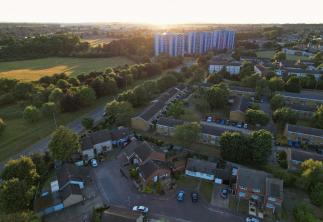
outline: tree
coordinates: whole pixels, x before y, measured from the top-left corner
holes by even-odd
[[[305,160],[301,165],[301,171],[302,181],[305,188],[310,191],[316,184],[323,181],[322,174],[323,176],[323,163],[322,161],[318,161],[311,159],[307,159],[309,160]]]
[[[101,97],[107,95],[111,95],[117,92],[118,88],[116,81],[116,80],[110,77],[105,78],[102,76],[98,76],[91,82],[91,86],[94,90],[96,94],[97,97]]]
[[[285,85],[285,90],[289,92],[293,92],[298,93],[301,91],[301,86],[299,78],[295,76],[291,76],[288,80]]]
[[[191,144],[197,142],[199,137],[199,133],[201,132],[201,127],[197,122],[194,122],[186,124],[176,126],[175,130],[174,137],[179,143],[186,146]]]
[[[68,90],[63,96],[60,101],[60,107],[62,112],[73,112],[77,111],[80,107],[80,102],[79,98],[75,95],[75,92],[73,92],[70,90]]]
[[[78,99],[80,101],[80,105],[84,107],[87,106],[92,105],[96,98],[96,94],[95,91],[91,88],[87,86],[81,86],[76,93],[76,95],[75,95]]]
[[[233,162],[243,163],[248,157],[249,159],[249,153],[247,153],[247,140],[245,136],[238,132],[224,132],[220,137],[219,144],[220,142],[220,147],[221,155],[222,159],[229,160]]]
[[[31,208],[32,202],[33,197],[35,192],[35,187],[30,187],[24,180],[20,180],[17,178],[12,178],[8,180],[5,180],[0,186],[0,203],[1,209],[2,209],[7,213],[13,213],[25,210]]]
[[[34,88],[33,84],[30,82],[18,82],[15,86],[14,93],[15,97],[19,100],[22,100],[27,99],[31,97],[31,94]]]
[[[240,75],[241,79],[246,78],[244,77],[251,76],[254,72],[254,65],[249,62],[245,61],[242,64],[242,66],[240,71]]]
[[[320,105],[317,109],[313,117],[313,125],[317,128],[323,129],[323,105]],[[1,122],[0,124],[1,126]]]
[[[222,82],[223,79],[220,75],[216,74],[210,74],[207,79],[207,82],[213,84],[220,84],[218,83]]]
[[[80,145],[79,136],[71,130],[63,126],[61,126],[55,130],[53,134],[52,138],[49,144],[49,149],[52,155],[55,160],[60,160],[64,161],[70,158],[71,155],[79,151],[81,146]]]
[[[315,75],[305,75],[307,76],[303,76],[298,79],[300,79],[300,83],[302,88],[313,89],[317,88],[316,87],[317,82],[314,76]]]
[[[3,172],[1,174],[1,178],[4,180],[9,180],[15,178],[19,179],[21,181],[25,181],[27,185],[31,186],[30,187],[35,185],[39,178],[39,176],[37,172],[36,167],[31,158],[26,156],[24,156],[14,160],[9,160],[5,165]]]
[[[128,125],[132,116],[134,111],[132,106],[129,102],[123,101],[119,101],[113,100],[113,101],[107,104],[106,107],[106,111],[107,117],[111,124],[114,124],[118,126],[121,125]]]
[[[89,130],[93,128],[94,124],[94,119],[89,117],[86,117],[82,119],[82,125],[85,129]]]
[[[1,135],[4,131],[6,127],[6,125],[3,119],[1,117],[0,120],[0,137]]]
[[[27,121],[32,123],[35,122],[40,119],[40,112],[38,108],[34,106],[30,105],[31,106],[27,106],[24,110],[23,114],[23,118]]]
[[[52,160],[48,152],[45,152],[45,154],[39,153],[33,153],[30,157],[36,168],[36,171],[40,178],[40,181],[43,182],[47,179],[46,175],[50,172],[50,168],[52,164]]]
[[[277,161],[280,166],[281,167],[285,169],[289,168],[288,167],[287,158],[287,153],[284,151],[280,151],[279,153],[278,151]]]
[[[317,206],[320,207],[323,205],[323,183],[321,182],[319,182],[315,184],[311,187],[309,196],[312,203]]]
[[[286,60],[286,54],[284,52],[280,51],[278,52],[276,52],[273,57],[273,60],[278,61],[278,62]]]
[[[56,104],[53,102],[46,102],[48,103],[44,103],[41,108],[41,113],[42,111],[43,116],[50,117],[54,117],[52,116],[58,112],[58,110]]]
[[[263,78],[257,73],[253,74],[251,76],[247,76],[242,79],[242,84],[247,87],[254,88],[256,88],[257,84],[257,82],[261,80]]]
[[[281,108],[285,106],[285,101],[283,97],[284,96],[282,96],[278,94],[277,94],[273,96],[270,101],[271,108],[274,112],[277,109]]]
[[[278,123],[282,127],[284,127],[286,123],[295,124],[297,121],[297,114],[291,109],[287,107],[283,107],[283,108],[276,109],[273,114],[273,118],[274,122]]]
[[[208,102],[209,102],[211,109],[219,109],[224,107],[227,103],[229,96],[229,91],[227,86],[223,84],[219,84],[211,87],[206,93],[206,97]]]
[[[171,116],[175,118],[178,118],[185,113],[184,109],[184,105],[182,101],[175,101],[177,102],[173,102],[168,108],[167,112],[167,116]]]
[[[309,207],[305,202],[301,202],[296,205],[293,210],[293,215],[295,219],[296,222],[319,222],[319,220],[315,218],[315,217],[312,212],[312,211]]]
[[[68,78],[68,83],[72,85],[72,86],[76,86],[75,87],[80,85],[80,81],[75,77],[72,77]]]
[[[268,159],[272,152],[272,140],[273,136],[270,132],[263,129],[257,131],[253,131],[249,139],[248,144],[248,149],[250,149],[249,153],[252,155],[248,158],[250,164],[255,165],[262,165],[266,164]]]
[[[67,90],[65,89],[69,88],[70,84],[64,79],[59,79],[56,84],[58,88],[62,89],[63,90]]]
[[[284,89],[284,87],[285,83],[282,78],[280,78],[276,76],[275,76],[271,78],[268,83],[269,84],[269,88],[270,88],[272,92],[279,91],[285,90]]]
[[[58,105],[59,103],[60,105],[60,100],[61,100],[64,94],[62,90],[59,88],[54,88],[51,92],[49,96],[49,101],[52,102],[53,102]]]
[[[248,109],[246,113],[246,120],[249,124],[254,125],[259,124],[263,126],[267,125],[270,119],[269,118],[267,114],[261,110],[258,110]]]
[[[166,74],[168,75],[165,75],[158,79],[157,82],[158,89],[162,92],[171,87],[175,86],[177,84],[177,80],[175,76],[171,74]]]

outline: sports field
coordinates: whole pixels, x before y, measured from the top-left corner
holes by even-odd
[[[5,77],[28,81],[37,80],[41,77],[45,76],[49,76],[58,73],[64,73],[75,76],[81,74],[86,74],[92,71],[102,71],[108,67],[114,67],[127,64],[134,64],[130,59],[123,57],[101,58],[63,58],[51,57],[53,58],[48,58],[28,60],[17,61],[7,62],[0,62],[0,77]]]
[[[272,59],[275,53],[275,51],[271,50],[267,51],[257,51],[256,53],[258,57],[263,58],[267,58]],[[309,57],[303,56],[290,55],[286,55],[288,61],[289,60],[295,61],[299,59],[300,59],[304,61],[310,60],[309,59]]]

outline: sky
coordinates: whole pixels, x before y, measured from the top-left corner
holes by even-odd
[[[0,0],[0,22],[28,22],[47,23],[47,22],[56,23],[113,22],[148,23],[155,24],[199,23],[323,23],[323,0],[218,0]]]

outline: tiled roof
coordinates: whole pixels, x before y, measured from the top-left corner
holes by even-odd
[[[303,90],[303,91],[299,93],[285,92],[277,92],[283,96],[288,97],[303,99],[318,100],[323,102],[323,92],[321,91],[307,91]]]
[[[210,174],[215,175],[217,167],[217,163],[215,163],[203,160],[190,158],[187,161],[186,170],[188,170],[194,172],[198,172]]]
[[[266,180],[266,192],[269,197],[278,198],[282,199],[283,197],[283,180],[279,180],[281,179],[267,177]]]
[[[110,131],[106,129],[107,130],[102,130],[94,132],[87,136],[81,139],[81,146],[82,150],[85,150],[93,147],[94,145],[111,140],[111,136]]]
[[[292,109],[299,111],[314,112],[317,110],[315,109],[317,108],[306,105],[296,104],[288,104],[287,106],[291,108]]]
[[[237,96],[235,99],[233,105],[232,103],[231,111],[238,111],[245,112],[248,108],[250,105],[250,100],[242,96]]]
[[[294,148],[291,148],[291,160],[294,160],[302,162],[306,160],[311,159],[316,160],[323,161],[323,155],[311,152],[309,152],[302,150]]]
[[[307,127],[298,125],[288,124],[287,125],[287,129],[289,132],[300,133],[308,135],[312,135],[320,137],[323,137],[323,130],[321,129]]]
[[[76,195],[82,195],[82,192],[79,186],[80,185],[74,184],[69,184],[68,186],[64,187],[64,189],[59,191],[62,202],[63,201],[71,195],[73,194]]]
[[[175,127],[175,126],[184,124],[184,121],[177,119],[165,117],[161,117],[160,119],[159,117],[157,124],[170,127]]]
[[[238,169],[237,185],[242,186],[245,188],[256,189],[263,193],[265,192],[266,184],[266,178],[271,175],[268,174],[268,173],[247,168],[242,167]]]
[[[124,138],[132,134],[131,130],[128,128],[124,127],[122,128],[121,128],[114,130],[111,131],[111,136],[112,140],[119,140]]]
[[[121,208],[112,206],[103,212],[101,222],[136,222],[137,220],[141,215],[141,213],[140,212],[136,212],[125,208]]]
[[[58,168],[57,177],[60,189],[62,187],[70,181],[72,180],[83,181],[83,177],[78,167],[72,164],[64,164],[59,170]]]
[[[256,91],[253,89],[248,87],[236,86],[230,85],[229,88],[229,90],[236,91],[249,92],[253,93]]]
[[[139,171],[140,171],[142,176],[146,179],[150,177],[153,173],[159,169],[159,166],[156,164],[155,164],[153,160],[150,160],[144,164],[140,166],[139,167]]]

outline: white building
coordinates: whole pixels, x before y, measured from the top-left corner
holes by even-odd
[[[240,73],[241,63],[239,62],[230,62],[220,61],[216,62],[217,61],[213,62],[209,65],[209,73],[217,73],[224,69],[229,73],[232,75],[238,75]]]

